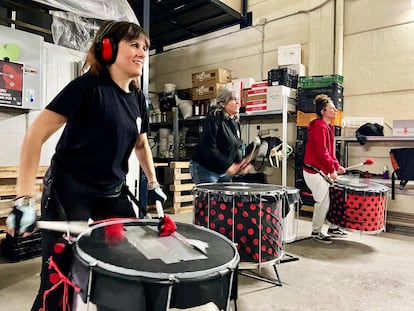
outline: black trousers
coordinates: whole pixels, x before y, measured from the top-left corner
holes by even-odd
[[[90,218],[94,220],[98,220],[116,217],[126,217],[124,218],[136,217],[134,211],[125,191],[110,196],[106,195],[102,197],[96,195],[96,193],[92,195],[90,189],[63,171],[53,163],[45,175],[41,204],[41,220],[50,220],[86,221]],[[40,286],[38,293],[31,310],[34,311],[39,311],[43,304],[43,298],[45,290],[49,289],[52,285],[49,281],[49,276],[48,261],[53,252],[53,247],[58,240],[63,234],[46,230],[42,230],[42,262]],[[47,311],[55,311],[62,310],[62,291],[57,290],[47,295]]]

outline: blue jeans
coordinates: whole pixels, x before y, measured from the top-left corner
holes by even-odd
[[[211,171],[200,165],[196,162],[192,160],[190,160],[190,171],[192,178],[192,179],[195,184],[206,183],[228,182],[232,182],[232,177],[225,174],[219,174]]]

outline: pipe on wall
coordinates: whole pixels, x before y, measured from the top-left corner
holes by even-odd
[[[344,0],[335,0],[335,11],[334,16],[335,20],[334,31],[334,73],[339,75],[343,75],[343,58],[344,50],[343,52],[344,32]]]

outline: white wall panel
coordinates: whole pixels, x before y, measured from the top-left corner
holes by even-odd
[[[414,83],[414,40],[412,40],[414,29],[414,24],[405,24],[393,27],[365,32],[350,36],[345,37],[344,72],[345,82],[347,95],[351,96],[375,93],[393,92],[407,90],[412,90]]]

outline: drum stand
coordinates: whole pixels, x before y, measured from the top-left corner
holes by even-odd
[[[282,286],[282,284],[277,268],[276,264],[280,261],[278,260],[274,260],[265,263],[257,264],[249,263],[245,263],[243,262],[239,264],[239,273],[244,276],[259,280],[264,281],[268,283],[273,284],[276,286]],[[266,265],[271,265],[273,268],[276,275],[276,279],[271,278],[260,273],[263,266],[268,266]],[[259,272],[251,271],[258,268]],[[249,272],[245,271],[243,270],[249,270]]]

